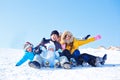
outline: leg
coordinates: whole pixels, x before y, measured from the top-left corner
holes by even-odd
[[[101,65],[105,65],[104,64],[107,59],[107,54],[106,54],[102,57],[102,61],[101,62],[100,61]]]
[[[60,59],[60,63],[61,67],[62,67],[66,69],[71,69],[72,67],[66,56],[61,56]]]
[[[72,60],[74,65],[78,65],[79,63],[78,57],[80,56],[80,52],[77,48],[73,53],[72,55],[75,60]]]
[[[62,52],[63,56],[66,56],[70,62],[70,58],[72,58],[72,56],[69,50],[66,49]]]
[[[95,66],[96,58],[97,57],[86,53],[84,53],[80,55],[79,58],[79,62],[82,66],[83,62],[87,62],[89,65],[94,66]]]
[[[40,55],[38,54],[36,54],[33,61],[29,62],[29,66],[33,68],[38,68],[36,69],[41,68],[42,63],[42,59]]]
[[[29,66],[33,68],[40,69],[41,68],[40,64],[36,61],[30,61],[28,64]]]

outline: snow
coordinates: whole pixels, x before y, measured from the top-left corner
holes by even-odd
[[[27,63],[27,62],[22,65],[18,67],[15,66],[16,62],[23,56],[24,52],[23,50],[11,49],[0,49],[0,80],[120,80],[120,75],[119,77],[120,71],[120,51],[110,50],[104,50],[89,48],[85,48],[87,49],[80,49],[80,52],[83,53],[85,52],[91,54],[98,56],[102,56],[101,57],[106,53],[108,56],[107,60],[104,66],[96,67],[92,67],[88,66],[84,67],[79,66],[68,70],[68,69],[57,68],[49,69],[51,68],[34,69],[29,67]]]

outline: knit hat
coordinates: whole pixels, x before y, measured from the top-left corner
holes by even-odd
[[[24,44],[24,48],[25,50],[30,47],[34,47],[32,46],[34,45],[29,42],[27,42]]]
[[[51,40],[49,43],[45,44],[45,45],[47,49],[47,50],[51,48],[53,48],[55,52],[55,46],[53,42]]]
[[[57,34],[55,35],[59,36],[59,32],[57,30],[53,30],[51,33],[51,37],[53,34]]]

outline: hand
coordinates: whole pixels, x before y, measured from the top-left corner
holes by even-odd
[[[97,40],[101,39],[101,35],[98,35],[93,38],[96,40]]]
[[[59,52],[62,52],[62,50],[60,49],[56,50]]]
[[[48,50],[43,46],[40,46],[40,49],[45,52]]]

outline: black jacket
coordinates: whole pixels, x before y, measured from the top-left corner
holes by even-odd
[[[51,40],[55,45],[56,52],[58,49],[62,49],[61,44],[60,43],[56,41],[52,41],[52,39],[47,39],[43,38],[39,45],[38,44],[35,48],[35,53],[41,53],[41,51],[39,47],[42,46],[46,47],[45,44],[49,43]],[[39,49],[39,50],[38,51],[38,49]]]

